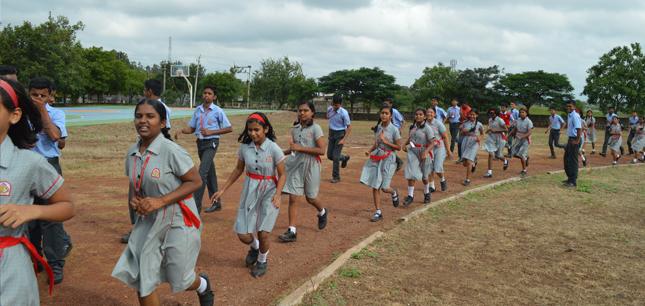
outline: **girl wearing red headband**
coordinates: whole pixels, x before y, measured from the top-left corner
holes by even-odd
[[[237,153],[239,159],[236,167],[223,187],[210,198],[214,204],[242,174],[246,173],[243,189],[239,203],[238,214],[233,228],[241,242],[251,247],[246,257],[246,267],[256,264],[252,271],[252,275],[259,277],[265,275],[267,268],[267,254],[269,250],[270,242],[269,235],[273,228],[278,215],[281,202],[280,196],[286,181],[284,161],[286,157],[280,148],[275,142],[276,138],[273,128],[264,114],[256,111],[246,120],[246,127],[237,140],[242,144]],[[276,169],[278,174],[276,178]]]
[[[65,191],[60,188],[64,180],[49,163],[40,155],[26,149],[37,141],[36,135],[43,127],[40,114],[34,104],[25,94],[25,90],[17,81],[0,78],[0,226],[0,298],[0,305],[39,305],[39,295],[34,263],[38,261],[44,266],[50,279],[50,296],[54,286],[53,273],[49,265],[37,253],[34,247],[24,235],[27,231],[28,221],[36,219],[57,222],[61,222],[71,219],[75,213],[74,205]],[[31,205],[35,196],[46,199],[50,205]]]

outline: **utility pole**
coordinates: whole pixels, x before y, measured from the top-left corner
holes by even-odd
[[[195,103],[198,87],[198,82],[199,70],[201,57],[201,53],[200,55],[197,62],[197,71],[195,77],[195,85],[193,99],[193,104],[197,105]]]
[[[162,93],[166,91],[166,72],[167,62],[166,64],[164,60],[162,63],[163,68],[162,66],[162,68],[164,73],[163,86],[163,91]]]
[[[247,80],[247,102],[250,102],[250,83],[251,71],[251,67],[250,65],[245,67],[239,66],[237,66],[234,62],[234,68],[233,66],[234,72],[235,74],[240,73],[248,73]]]

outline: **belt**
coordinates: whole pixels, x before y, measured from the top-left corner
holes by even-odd
[[[53,157],[51,158],[47,158],[47,160],[50,164],[54,164],[54,163],[58,164],[59,162],[59,157]]]
[[[41,263],[45,269],[49,278],[50,282],[50,297],[53,293],[54,279],[54,275],[52,269],[49,265],[37,252],[35,248],[29,240],[29,239],[24,236],[17,238],[9,236],[2,236],[0,239],[0,259],[2,255],[2,249],[12,247],[22,243],[28,250],[34,262],[34,269],[37,276],[37,261]]]
[[[494,134],[501,134],[503,140],[507,140],[506,136],[505,136],[504,132],[491,132]]]
[[[278,182],[277,178],[274,174],[274,176],[265,176],[248,172],[249,171],[246,171],[246,175],[251,178],[254,179],[258,180],[271,179],[273,180],[276,186],[277,186]]]
[[[526,134],[526,132],[521,132],[517,131],[518,134]],[[527,138],[528,143],[530,146],[530,138]]]
[[[376,149],[381,150],[387,152],[388,152],[387,155],[378,156],[374,155],[370,155],[370,159],[374,162],[382,160],[390,156],[391,152],[393,152],[393,150],[387,150],[378,148]]]
[[[467,137],[473,137],[477,139],[478,145],[482,146],[481,145],[479,139],[477,135],[473,135],[467,134],[462,136]]]
[[[193,226],[196,228],[199,228],[201,223],[199,219],[193,213],[184,203],[183,201],[186,200],[190,199],[194,196],[191,193],[189,196],[182,200],[178,201],[180,205],[183,215],[185,223],[185,225],[190,227]]]
[[[439,147],[443,146],[442,145],[443,138],[442,138],[438,140],[435,139],[434,141],[435,143],[439,143],[438,146]]]
[[[560,129],[553,129],[553,128],[550,130],[555,131],[560,131]]]
[[[211,138],[205,139],[201,138],[197,138],[198,141],[211,141],[216,139],[220,139],[217,137],[213,138]]]

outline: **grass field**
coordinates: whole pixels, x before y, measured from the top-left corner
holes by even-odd
[[[576,190],[560,187],[565,175],[538,174],[519,182],[506,184],[432,208],[426,213],[396,227],[367,247],[353,255],[336,274],[303,300],[303,305],[539,305],[642,305],[645,301],[645,276],[644,272],[645,236],[643,198],[645,191],[642,187],[642,167],[622,167],[582,172]]]

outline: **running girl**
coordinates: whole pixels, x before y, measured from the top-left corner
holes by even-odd
[[[642,162],[645,162],[645,158],[643,158],[643,152],[645,145],[645,116],[640,116],[638,123],[634,125],[633,130],[636,135],[633,140],[632,148],[635,153],[634,160],[630,163],[635,164],[638,159]]]
[[[210,198],[213,203],[219,199],[225,192],[244,172],[246,167],[246,175],[240,200],[237,217],[234,226],[234,230],[241,242],[250,246],[246,259],[246,267],[256,264],[252,271],[252,275],[258,277],[265,275],[267,268],[267,256],[270,245],[269,235],[273,228],[279,212],[281,198],[280,196],[286,181],[284,161],[286,157],[280,148],[275,142],[276,138],[274,130],[266,116],[260,112],[255,112],[247,118],[245,130],[240,134],[238,140],[241,144],[237,154],[239,159],[236,168],[231,174],[224,187]],[[257,239],[253,234],[257,233]],[[276,178],[276,169],[278,173]]]
[[[431,200],[431,194],[429,190],[429,175],[432,171],[433,154],[431,153],[434,146],[434,133],[430,125],[426,123],[426,114],[424,108],[420,108],[415,111],[415,124],[411,125],[408,139],[403,147],[403,151],[407,153],[405,172],[405,177],[408,181],[408,195],[404,199],[403,205],[409,205],[413,202],[415,182],[421,180],[424,186],[424,203],[429,203]],[[410,147],[408,150],[408,144]]]
[[[201,246],[201,223],[192,193],[201,186],[201,179],[188,152],[180,146],[167,139],[166,118],[166,110],[162,103],[153,99],[144,99],[136,105],[134,125],[141,139],[130,148],[126,156],[125,172],[136,195],[130,202],[131,207],[138,215],[126,246],[111,275],[137,290],[140,305],[160,305],[160,299],[156,288],[161,283],[169,283],[173,292],[196,291],[201,305],[213,305],[214,299],[208,276],[204,273],[196,274],[195,267]]]
[[[509,135],[512,134],[516,135],[516,140],[512,148],[512,153],[513,157],[519,158],[521,162],[522,167],[522,171],[517,174],[523,175],[527,174],[526,168],[528,167],[529,163],[529,157],[527,154],[531,141],[531,135],[533,130],[533,126],[532,122],[528,117],[528,112],[526,108],[522,108],[519,112],[520,116],[520,119],[516,121],[516,125],[513,129]]]
[[[483,177],[488,178],[492,177],[492,167],[493,157],[495,157],[502,160],[504,164],[503,170],[508,169],[508,160],[502,155],[507,142],[505,134],[508,130],[508,124],[498,115],[499,111],[495,108],[488,111],[490,117],[487,132],[488,136],[482,148],[485,151],[489,152],[488,163],[488,173]]]
[[[613,164],[611,165],[616,165],[621,156],[618,152],[622,145],[622,130],[621,125],[617,116],[612,117],[612,122],[609,128],[610,139],[608,145],[609,149],[611,150],[611,154],[613,158]]]
[[[37,252],[26,236],[29,221],[38,219],[54,222],[61,222],[71,219],[75,214],[75,207],[67,193],[62,189],[63,179],[41,154],[26,150],[38,141],[37,134],[43,130],[43,122],[37,107],[27,96],[25,90],[18,81],[0,78],[0,225],[0,298],[0,305],[40,305],[38,286],[36,275],[35,262],[41,262],[48,274],[50,286],[50,296],[53,292],[54,276],[51,268]],[[49,205],[32,205],[35,197],[46,199]]]
[[[477,156],[476,156],[480,146],[480,142],[483,137],[484,133],[483,125],[477,121],[478,113],[477,109],[471,109],[469,112],[469,120],[465,121],[462,125],[461,133],[464,137],[461,146],[463,165],[466,169],[466,178],[463,184],[465,186],[471,185],[469,178],[471,172],[475,172],[477,164]]]
[[[401,144],[399,130],[391,123],[392,115],[392,108],[388,105],[383,105],[380,109],[380,118],[376,126],[371,129],[375,132],[375,143],[370,150],[366,151],[365,155],[370,157],[365,164],[360,178],[360,182],[368,186],[373,188],[373,198],[376,211],[375,215],[371,219],[372,223],[383,219],[382,213],[380,209],[380,191],[387,193],[392,195],[393,206],[398,208],[399,202],[398,193],[396,189],[390,188],[391,180],[396,168],[396,156],[391,152],[401,149]]]
[[[587,137],[585,143],[583,144],[583,148],[582,152],[584,155],[585,151],[584,147],[587,143],[591,143],[592,149],[591,155],[595,155],[596,130],[596,120],[594,116],[593,118],[593,114],[592,110],[588,110],[586,113],[587,115],[585,119],[585,123],[587,127]]]
[[[313,118],[315,111],[312,101],[301,101],[298,107],[298,120],[291,129],[292,141],[289,149],[283,151],[285,156],[289,156],[284,164],[287,179],[283,192],[289,194],[289,227],[285,233],[278,236],[281,240],[289,242],[297,242],[296,222],[300,197],[304,194],[307,202],[315,207],[318,211],[318,228],[322,229],[326,226],[328,209],[322,206],[322,201],[317,197],[321,180],[321,160],[320,156],[325,154],[325,146],[324,135],[321,127],[315,123]]]
[[[434,134],[434,141],[432,171],[429,178],[429,190],[431,193],[436,191],[434,183],[434,174],[436,173],[440,180],[441,188],[443,192],[447,189],[447,183],[443,173],[443,165],[447,154],[452,159],[453,155],[449,149],[448,143],[449,139],[447,130],[444,124],[440,121],[436,119],[436,113],[434,108],[431,107],[426,110],[427,118],[427,122],[429,122]]]

